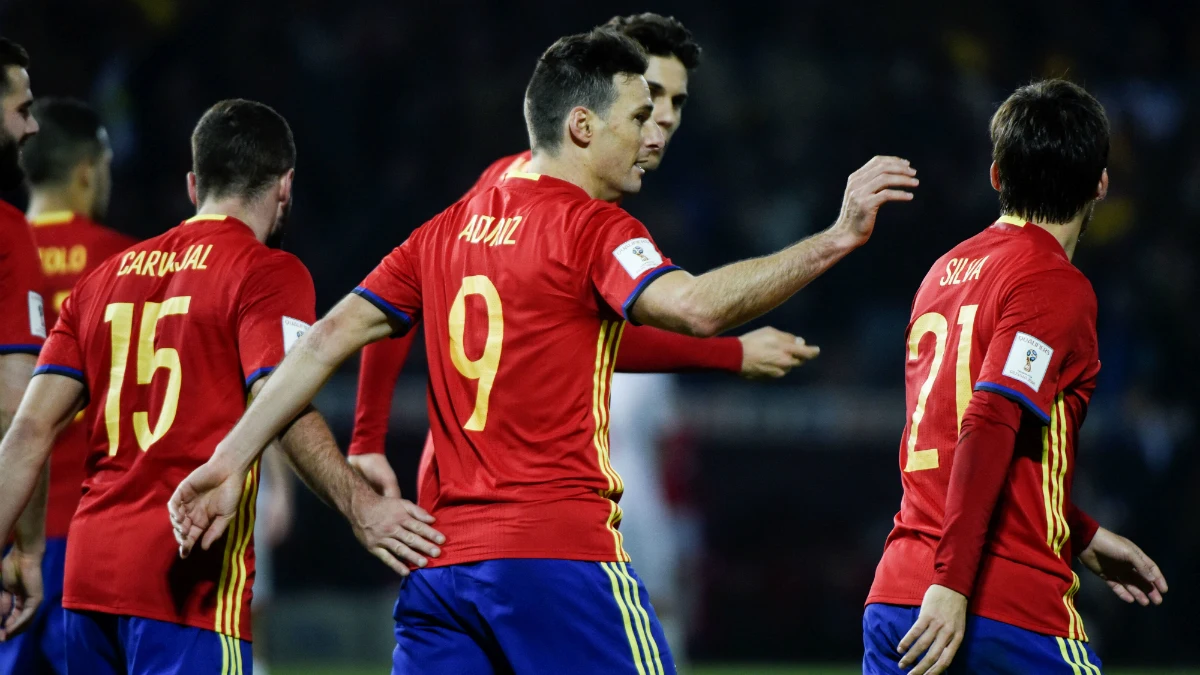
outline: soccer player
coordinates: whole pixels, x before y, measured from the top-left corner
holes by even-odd
[[[48,305],[45,312],[49,327],[56,323],[59,309],[76,282],[105,259],[135,243],[133,239],[97,224],[105,215],[109,200],[112,153],[98,113],[79,101],[52,98],[38,100],[31,110],[41,129],[23,148],[21,160],[31,193],[27,214],[40,253]],[[51,453],[49,494],[45,528],[45,551],[42,561],[43,603],[28,631],[0,646],[0,672],[66,673],[63,643],[62,587],[68,527],[80,499],[87,453],[87,435],[81,416],[77,416],[59,436]],[[19,662],[23,667],[5,668]]]
[[[1109,125],[1102,106],[1082,88],[1063,80],[1048,80],[1019,88],[992,117],[992,185],[999,193],[1002,216],[982,232],[958,245],[935,262],[916,294],[907,335],[906,387],[908,420],[899,446],[903,499],[870,592],[864,618],[865,674],[943,673],[962,647],[952,671],[968,673],[1099,673],[1099,664],[1073,600],[1080,583],[1071,566],[1076,556],[1126,601],[1158,604],[1168,587],[1156,565],[1129,541],[1103,528],[1072,504],[1071,493],[1080,430],[1099,370],[1096,329],[1097,300],[1088,280],[1070,261],[1096,204],[1108,191]]]
[[[693,338],[646,326],[626,325],[616,348],[616,373],[677,372],[692,370],[713,370],[731,372],[748,379],[781,377],[819,353],[819,349],[788,333],[767,326],[738,337]],[[678,129],[688,97],[689,73],[699,65],[701,49],[685,26],[674,18],[652,13],[614,17],[605,25],[636,40],[647,53],[648,65],[645,75],[653,101],[652,118],[664,131],[663,147],[650,152],[640,165],[649,172],[659,167],[671,138]],[[397,478],[383,451],[395,384],[419,330],[415,327],[402,337],[366,345],[361,354],[355,422],[348,454],[350,463],[382,494],[400,496]],[[499,159],[487,168],[463,198],[468,198],[498,183],[509,170],[519,170],[531,161],[530,150]],[[429,467],[432,445],[428,437],[420,466]],[[418,487],[424,483],[425,471],[419,472]]]
[[[32,373],[46,333],[43,299],[43,285],[36,247],[24,214],[11,204],[0,200],[0,317],[0,421],[0,438],[7,434]],[[20,590],[23,601],[16,607],[0,593],[0,641],[27,626],[33,619],[42,596],[40,568],[45,545],[44,533],[39,524],[45,508],[47,472],[43,471],[29,509],[19,521],[11,550],[0,567],[0,576],[6,589]],[[4,191],[17,190],[25,177],[19,162],[22,147],[39,129],[31,110],[33,102],[28,71],[29,56],[21,46],[0,36],[0,189]],[[0,651],[0,668],[5,672],[23,671],[25,664],[16,660],[16,651]],[[0,545],[8,541],[9,529],[0,533]]]
[[[176,552],[166,509],[170,489],[202,463],[244,410],[247,395],[255,393],[313,317],[314,292],[308,272],[296,257],[264,245],[278,239],[291,204],[295,148],[287,122],[268,106],[234,99],[216,104],[201,118],[192,136],[194,171],[188,175],[189,195],[199,214],[169,231],[112,257],[77,284],[66,300],[11,429],[0,445],[0,534],[9,532],[57,435],[90,398],[84,420],[89,438],[85,491],[70,527],[63,598],[68,671],[93,674],[242,673],[250,669],[250,603],[254,572],[253,542],[258,466],[232,488],[237,520],[221,545],[182,559]],[[416,518],[429,518],[413,505],[379,497],[347,467],[320,415],[311,409],[293,419],[280,440],[296,470],[321,495],[349,517],[361,542],[402,574],[404,532],[419,532],[421,542],[438,535]],[[432,543],[422,553],[437,555]]]
[[[916,180],[907,161],[877,157],[850,178],[842,214],[832,227],[780,252],[692,277],[663,257],[643,225],[613,202],[640,190],[645,156],[663,146],[663,131],[651,119],[653,104],[644,76],[647,60],[637,43],[614,31],[597,30],[560,39],[540,57],[527,89],[525,107],[534,159],[525,171],[511,173],[497,185],[450,207],[419,228],[300,341],[208,462],[185,480],[170,504],[181,546],[226,527],[235,508],[230,495],[265,444],[309,401],[338,365],[365,344],[408,330],[416,320],[424,320],[431,365],[429,411],[436,451],[420,501],[430,506],[447,541],[441,558],[421,562],[403,585],[396,608],[395,673],[669,673],[675,670],[658,622],[620,541],[618,495],[623,485],[608,461],[608,385],[624,320],[707,337],[759,316],[782,302],[869,237],[880,205],[910,199]]]

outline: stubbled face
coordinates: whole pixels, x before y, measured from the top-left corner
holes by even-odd
[[[645,76],[653,103],[652,119],[662,128],[665,137],[662,148],[650,153],[642,165],[647,170],[657,169],[663,160],[666,148],[681,122],[683,110],[688,99],[688,72],[681,61],[673,56],[650,56],[648,68]]]
[[[644,166],[652,155],[661,153],[665,140],[664,131],[651,119],[654,107],[645,77],[619,74],[613,77],[618,95],[605,116],[595,116],[595,127],[591,145],[594,171],[615,197],[640,192],[645,171]]]
[[[30,85],[30,79],[26,70],[16,66],[9,66],[3,70],[7,85],[0,103],[0,189],[8,190],[19,187],[24,177],[20,164],[20,148],[28,138],[37,133],[38,126],[30,111],[33,101]]]

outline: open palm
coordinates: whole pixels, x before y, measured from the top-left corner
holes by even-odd
[[[205,464],[193,471],[177,488],[169,503],[170,514],[176,539],[180,547],[180,556],[186,558],[198,541],[205,551],[225,532],[229,523],[236,515],[248,476],[243,472],[235,472],[231,475],[220,472]]]

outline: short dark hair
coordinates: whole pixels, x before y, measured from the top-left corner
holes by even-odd
[[[642,48],[633,40],[618,32],[603,28],[597,28],[587,33],[572,35],[559,39],[540,57],[526,91],[525,110],[531,145],[535,149],[557,150],[562,141],[562,125],[569,111],[577,106],[583,106],[601,115],[605,114],[616,99],[617,91],[612,78],[619,74],[643,76],[649,64]]]
[[[246,198],[256,197],[271,182],[295,167],[296,151],[292,131],[284,118],[266,104],[242,99],[228,99],[213,105],[200,119],[192,135],[193,170],[197,178],[197,191],[200,199],[234,195]]]
[[[77,100],[64,98],[41,98],[32,105],[32,114],[38,122],[40,129],[38,133],[27,140],[22,149],[21,161],[30,185],[37,186],[61,183],[69,177],[71,170],[83,161],[95,161],[108,149],[101,119],[97,112],[86,104]]]
[[[12,66],[23,68],[29,68],[30,60],[27,51],[20,45],[6,38],[0,37],[0,68],[3,72],[0,78],[0,95],[7,95],[10,84],[8,78],[7,69]]]
[[[1107,164],[1110,143],[1108,119],[1101,104],[1082,87],[1061,79],[1047,79],[1018,88],[999,108],[992,119],[990,128],[994,159],[999,171],[1001,205],[1003,212],[1020,215],[1034,221],[1058,223],[1069,221],[1094,199],[1098,183]]]
[[[676,57],[689,71],[697,68],[700,64],[702,50],[690,31],[678,19],[650,12],[640,14],[614,17],[606,23],[605,27],[618,31],[638,42],[649,55],[663,57]]]

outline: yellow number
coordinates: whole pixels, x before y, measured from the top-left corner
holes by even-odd
[[[111,361],[109,385],[105,406],[105,416],[110,456],[116,455],[119,444],[120,397],[123,384],[132,329],[133,303],[114,303],[106,307],[105,320],[111,324]]]
[[[141,451],[146,451],[166,434],[176,418],[182,381],[181,361],[177,350],[173,348],[156,349],[154,344],[158,322],[167,316],[187,314],[190,307],[190,296],[177,296],[160,303],[148,302],[144,305],[137,349],[137,384],[150,385],[158,368],[168,369],[168,382],[162,407],[157,421],[151,430],[148,411],[134,411],[132,420],[136,438]],[[131,340],[134,305],[130,303],[115,303],[106,307],[106,321],[111,323],[112,359],[109,388],[105,408],[105,414],[110,456],[115,455],[119,444],[120,416],[120,396],[123,385]]]
[[[449,311],[449,343],[451,360],[458,371],[466,378],[478,381],[475,406],[471,416],[464,425],[464,429],[470,431],[481,431],[486,427],[490,394],[499,366],[502,348],[504,323],[501,299],[493,283],[484,275],[465,277]],[[466,299],[467,295],[481,295],[486,302],[488,320],[488,330],[483,354],[477,360],[470,360],[466,354],[464,341],[465,329]]]
[[[917,402],[912,415],[907,445],[906,472],[918,471],[939,468],[938,448],[918,450],[918,431],[925,412],[926,403],[941,367],[945,353],[949,323],[944,315],[931,311],[921,316],[914,322],[908,341],[908,361],[917,360],[921,340],[928,332],[935,335],[935,349],[929,373],[918,393]],[[957,324],[961,327],[955,371],[957,425],[956,430],[960,429],[963,416],[971,396],[970,364],[974,322],[978,305],[968,305],[960,308]]]

